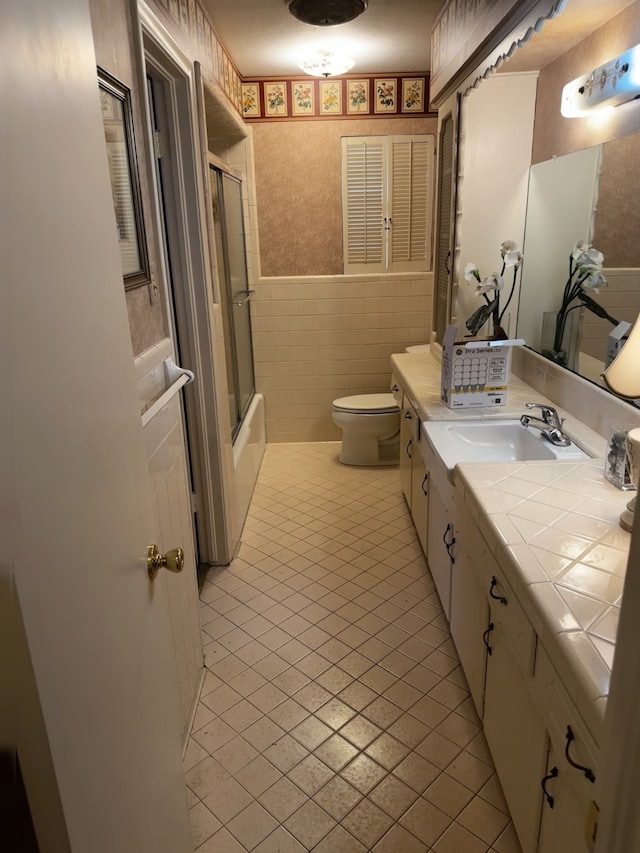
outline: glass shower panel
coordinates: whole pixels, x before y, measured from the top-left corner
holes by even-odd
[[[220,295],[224,333],[230,416],[233,438],[237,433],[255,392],[255,384],[251,332],[250,301],[251,293],[248,284],[241,181],[210,165],[210,182],[214,219],[217,265],[220,284]]]

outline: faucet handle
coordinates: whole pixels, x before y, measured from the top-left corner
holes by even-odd
[[[531,402],[529,402],[524,404],[527,409],[540,408],[543,420],[548,424],[559,429],[563,424],[565,419],[560,417],[556,409],[550,405],[546,404]]]

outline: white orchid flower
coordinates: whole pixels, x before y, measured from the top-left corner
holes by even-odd
[[[580,254],[576,259],[576,266],[582,271],[593,269],[601,270],[604,259],[603,254],[591,246],[588,250]]]
[[[504,286],[504,280],[502,275],[494,272],[492,275],[488,276],[476,287],[475,296],[486,294],[493,292],[498,292],[502,290]]]
[[[518,267],[522,261],[523,256],[517,244],[511,240],[502,242],[500,250],[505,266],[506,267]]]
[[[608,282],[605,276],[602,273],[600,268],[594,270],[585,280],[581,282],[581,290],[593,293],[598,294],[600,289],[608,286]]]
[[[474,262],[470,262],[465,265],[464,271],[464,277],[467,282],[475,281],[480,282],[481,280],[479,270]]]
[[[582,255],[586,253],[591,248],[591,244],[585,241],[577,241],[574,245],[571,254],[572,259],[575,261]]]

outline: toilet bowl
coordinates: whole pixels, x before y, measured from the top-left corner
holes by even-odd
[[[347,465],[376,466],[398,464],[399,457],[400,410],[393,395],[389,393],[376,393],[340,398],[333,401],[332,410],[332,420],[344,431],[339,457],[340,462]]]

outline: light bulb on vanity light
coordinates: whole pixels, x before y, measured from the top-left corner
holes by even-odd
[[[582,117],[607,107],[615,107],[632,100],[640,96],[640,45],[634,47],[565,85],[562,92],[561,105],[561,114],[566,118]]]

